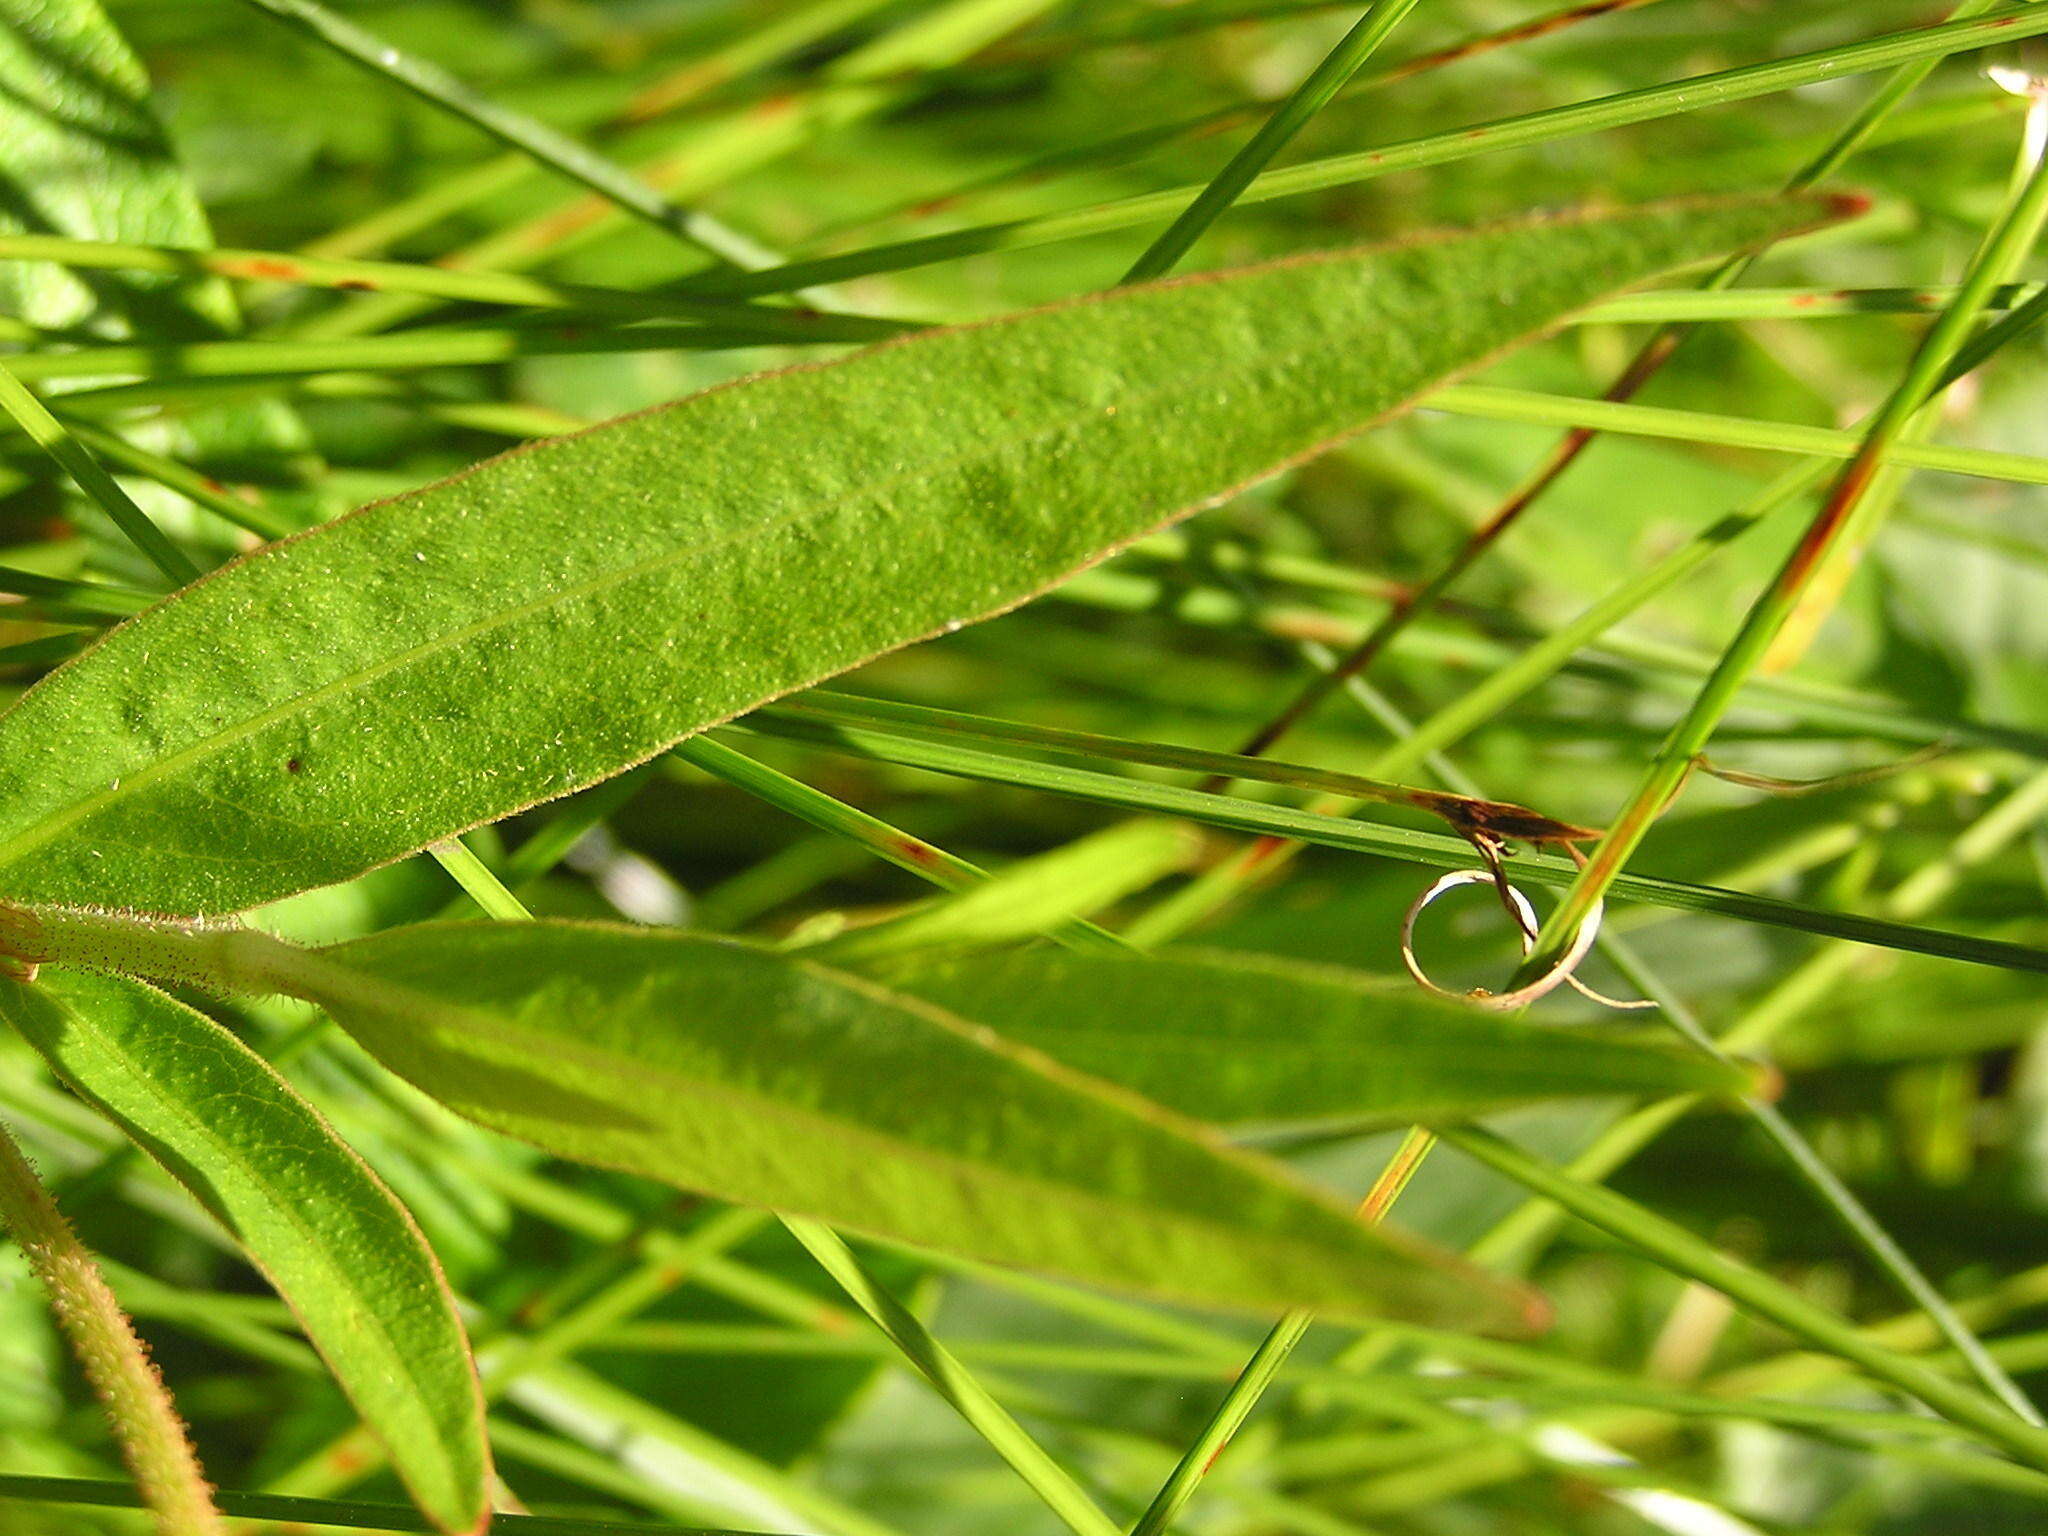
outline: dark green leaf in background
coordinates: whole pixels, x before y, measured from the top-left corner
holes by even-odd
[[[150,104],[145,72],[95,0],[0,0],[0,193],[0,229],[108,240],[134,240],[203,247],[213,243],[205,214],[173,155]],[[71,271],[48,262],[0,263],[0,308],[34,325],[56,330],[90,321],[95,328],[128,335],[139,325],[177,335],[218,334],[236,321],[226,284]]]

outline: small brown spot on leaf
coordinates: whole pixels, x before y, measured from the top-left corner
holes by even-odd
[[[903,838],[895,841],[890,851],[897,857],[923,868],[937,868],[941,863],[941,859],[936,849],[916,839]]]

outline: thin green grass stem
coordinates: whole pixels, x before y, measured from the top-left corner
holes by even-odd
[[[521,113],[514,112],[468,88],[442,67],[404,53],[348,19],[311,0],[245,0],[251,6],[310,34],[328,48],[588,189],[649,224],[697,248],[742,267],[764,266],[774,259],[772,252],[710,214],[671,202],[629,172],[579,141]]]
[[[1377,0],[1330,52],[1265,120],[1260,128],[1164,232],[1132,264],[1123,277],[1125,283],[1141,283],[1167,274],[1323,107],[1327,105],[1386,40],[1418,0]]]
[[[6,365],[0,365],[0,406],[35,444],[46,452],[107,515],[124,536],[161,571],[173,586],[182,586],[200,576],[199,567],[161,531],[98,462]]]
[[[1883,35],[1858,43],[1720,71],[1570,106],[1549,109],[1274,170],[1255,178],[1237,199],[1241,206],[1356,185],[1397,173],[1444,165],[1490,153],[1531,148],[1588,133],[1604,132],[1713,106],[1727,105],[1827,81],[2048,34],[2048,16],[2035,4],[2015,4],[1977,18]],[[1201,186],[1186,186],[1057,213],[985,225],[790,264],[749,274],[711,276],[691,284],[692,292],[730,297],[784,292],[818,283],[911,270],[920,266],[1142,227],[1172,219],[1202,192]]]

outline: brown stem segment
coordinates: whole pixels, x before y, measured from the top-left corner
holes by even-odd
[[[50,1299],[56,1317],[105,1408],[127,1465],[154,1517],[159,1536],[224,1536],[225,1529],[182,1423],[145,1348],[96,1265],[50,1197],[12,1135],[0,1127],[0,1219],[18,1241]]]

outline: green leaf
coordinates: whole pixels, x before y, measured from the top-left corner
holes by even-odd
[[[0,203],[0,233],[59,234],[79,239],[204,248],[214,243],[207,216],[154,110],[144,68],[96,0],[0,0],[0,171],[8,194]],[[84,275],[45,261],[0,261],[0,310],[46,330],[82,326],[102,336],[144,335],[153,343],[208,340],[241,330],[240,313],[227,283],[220,278],[129,273]],[[237,410],[204,412],[186,428],[199,449],[227,457],[268,459],[305,450],[304,430],[282,403],[261,402]]]
[[[1741,1094],[1756,1088],[1753,1072],[1694,1053],[1618,1041],[1612,1032],[1549,1027],[1432,999],[1405,981],[1395,986],[1361,973],[1242,955],[1178,952],[1151,959],[1033,949],[1002,955],[889,963],[878,974],[890,985],[995,1029],[1010,1040],[1204,1121],[1231,1123],[1342,1119],[1405,1123],[1462,1118],[1505,1106],[1561,1097],[1597,1095]]]
[[[1823,221],[1836,206],[1821,199],[1748,199],[1671,205],[1522,224],[1123,290],[981,325],[924,333],[828,364],[769,375],[511,454],[252,555],[123,626],[26,696],[0,724],[0,894],[186,913],[234,911],[352,876],[460,830],[609,776],[694,732],[883,652],[1013,607],[1135,538],[1358,432],[1433,385],[1622,284]]]
[[[515,925],[436,924],[391,930],[308,956],[293,981],[385,1065],[464,1116],[577,1161],[615,1167],[731,1201],[805,1215],[888,1238],[1174,1298],[1264,1311],[1305,1304],[1354,1317],[1388,1315],[1464,1326],[1525,1327],[1531,1299],[1403,1235],[1368,1227],[1273,1163],[1233,1148],[1198,1125],[870,982],[739,943],[658,931],[542,921]]]
[[[150,106],[147,76],[96,0],[0,0],[0,162],[9,176],[9,199],[0,213],[0,229],[203,246],[212,244],[207,222]],[[127,275],[90,282],[52,262],[0,263],[0,308],[39,327],[58,329],[88,321],[124,333],[138,324],[186,335],[231,327],[235,316],[225,283]]]
[[[49,968],[34,986],[0,979],[0,1014],[37,1048],[70,1086],[114,1120],[232,1231],[288,1304],[354,1404],[390,1449],[394,1466],[424,1513],[446,1532],[478,1532],[487,1520],[486,1484],[490,1465],[479,1386],[461,1324],[438,1265],[410,1216],[372,1172],[275,1071],[214,1022],[140,982]]]

